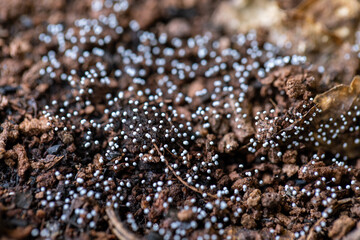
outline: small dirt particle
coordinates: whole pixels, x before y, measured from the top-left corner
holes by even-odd
[[[191,209],[187,209],[186,211],[185,209],[180,211],[179,211],[177,215],[178,219],[181,221],[187,221],[191,219],[193,215],[193,213]]]
[[[250,229],[251,229],[256,227],[256,223],[254,219],[248,214],[244,214],[241,219],[241,223],[245,228]]]
[[[248,199],[247,200],[247,205],[251,207],[256,207],[259,203],[261,199],[261,191],[258,189],[253,190],[250,194]]]
[[[285,163],[290,164],[294,164],[296,161],[297,154],[298,154],[296,150],[287,150],[284,154],[282,158],[282,161]]]
[[[238,142],[237,142],[235,134],[231,132],[231,133],[226,134],[219,143],[218,146],[220,152],[225,153],[229,153],[235,151],[239,146]]]
[[[65,131],[61,131],[59,134],[59,136],[63,143],[67,145],[71,144],[74,140],[74,138],[70,133]]]
[[[173,19],[167,26],[167,31],[168,31],[170,36],[177,37],[185,37],[189,35],[191,30],[191,28],[188,22],[184,19],[180,18],[175,18],[177,19]]]
[[[263,207],[269,208],[273,208],[279,205],[281,198],[279,194],[274,192],[266,192],[268,193],[264,193],[262,196],[261,202]]]
[[[46,214],[44,210],[40,209],[39,208],[36,212],[36,216],[39,218],[44,218]]]
[[[282,169],[283,172],[289,177],[291,177],[298,172],[299,168],[300,167],[294,164],[284,164],[283,168]]]

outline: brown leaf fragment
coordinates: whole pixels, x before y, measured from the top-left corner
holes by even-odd
[[[323,111],[322,118],[333,116],[339,116],[349,110],[356,98],[358,98],[360,94],[360,76],[355,76],[351,82],[350,86],[343,85],[339,85],[323,93],[316,96],[314,101],[318,108],[319,108]]]
[[[354,140],[357,133],[351,129],[355,119],[352,115],[354,111],[355,107],[359,107],[360,99],[360,76],[355,76],[349,86],[345,85],[339,85],[323,93],[316,96],[314,100],[315,106],[311,107],[304,115],[304,116],[285,128],[279,131],[276,135],[281,135],[282,132],[293,132],[297,128],[302,127],[307,130],[315,133],[313,142],[317,142],[316,150],[319,146],[324,151],[328,151],[334,153],[346,153],[347,157],[354,158],[359,157],[359,145]],[[340,128],[340,131],[335,134],[331,131],[335,131],[330,127],[335,124],[341,124],[345,121],[349,121],[350,124],[346,124]],[[312,144],[307,147],[313,148]],[[330,126],[324,128],[324,125]],[[347,120],[342,119],[347,118]]]
[[[360,76],[355,76],[349,86],[343,85],[337,86],[322,94],[316,96],[314,100],[317,108],[322,111],[316,115],[312,124],[315,130],[320,129],[323,122],[330,123],[329,120],[332,119],[332,121],[341,124],[344,122],[343,117],[346,116],[353,111],[353,106],[359,106],[360,94]],[[350,130],[352,124],[353,118],[349,119],[350,123],[345,126],[341,126],[342,130],[333,137],[334,135],[329,132],[327,138],[323,138],[323,134],[315,134],[314,136],[324,150],[330,151],[334,153],[339,152],[344,152],[345,150],[347,156],[353,158],[359,156],[359,145],[352,140],[356,134]]]

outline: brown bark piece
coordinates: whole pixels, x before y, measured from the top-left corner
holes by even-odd
[[[26,118],[19,126],[19,130],[24,134],[26,135],[33,136],[39,135],[43,133],[45,133],[51,130],[51,126],[47,125],[48,121],[45,117],[40,117],[39,119],[35,118],[30,119],[30,120]]]
[[[14,146],[14,150],[18,157],[18,174],[22,180],[24,180],[26,172],[30,167],[30,163],[26,153],[26,151],[23,145],[19,144],[18,144]]]
[[[347,216],[342,216],[336,220],[333,224],[329,232],[328,236],[333,239],[336,240],[340,239],[352,229],[355,225],[356,221],[353,219]]]

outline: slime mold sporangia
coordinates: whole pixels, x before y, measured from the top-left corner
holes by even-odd
[[[297,222],[301,227],[293,235],[298,238],[312,231],[321,233],[333,211],[333,203],[340,193],[343,197],[360,194],[354,169],[345,161],[357,154],[351,150],[359,146],[359,119],[358,78],[348,87],[337,87],[347,91],[345,95],[335,89],[316,96],[317,71],[311,70],[304,56],[284,55],[281,48],[271,43],[258,41],[256,31],[220,38],[212,31],[190,37],[171,37],[165,32],[143,31],[135,19],[121,25],[119,19],[129,7],[127,1],[107,1],[104,6],[101,1],[93,1],[92,10],[99,17],[92,19],[76,19],[73,26],[48,25],[47,32],[39,35],[40,42],[57,45],[41,59],[46,66],[39,70],[41,77],[54,79],[54,83],[63,86],[61,95],[57,98],[50,96],[48,103],[41,112],[61,141],[67,144],[72,157],[67,160],[71,170],[55,169],[54,174],[59,188],[38,187],[39,204],[53,214],[62,229],[70,223],[83,230],[102,228],[106,214],[96,206],[103,205],[120,215],[127,228],[139,235],[154,232],[165,239],[217,239],[232,238],[229,229],[236,226],[255,230],[263,221],[261,212],[272,216],[284,209],[308,214],[310,206],[322,212],[322,216],[308,221],[298,217]],[[284,82],[268,79],[277,69],[289,67],[291,73],[298,72],[309,77],[303,87],[286,76]],[[32,237],[51,237],[52,228],[39,226],[32,230]],[[278,186],[272,186],[266,177],[267,172],[274,172],[275,178],[280,178]],[[279,238],[275,225],[269,223],[269,238]],[[351,137],[339,147],[332,147],[337,139],[345,140],[347,135]],[[73,207],[79,198],[86,199],[87,204]],[[345,107],[341,113],[333,104],[343,103]],[[327,98],[336,99],[332,104],[322,101]],[[286,172],[275,168],[283,165]],[[330,165],[334,168],[330,171],[324,167]]]

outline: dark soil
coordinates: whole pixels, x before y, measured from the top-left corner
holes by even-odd
[[[210,20],[219,5],[218,1],[126,0],[42,1],[0,0],[0,239],[262,239],[354,239],[360,237],[360,78],[344,79],[343,68],[323,68],[296,54],[292,48],[282,48],[268,40],[271,30],[262,28],[244,33],[230,34]],[[358,57],[360,48],[355,40],[347,57],[351,74],[359,72]],[[285,1],[283,8],[292,8],[302,1]]]

